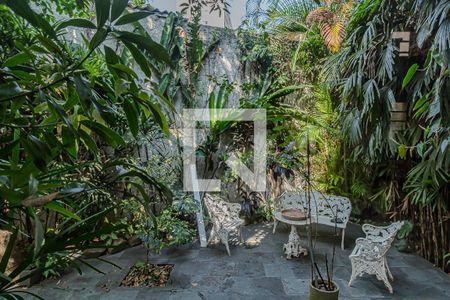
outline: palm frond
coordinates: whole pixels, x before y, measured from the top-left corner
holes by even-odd
[[[337,21],[336,23],[323,23],[320,27],[322,36],[323,36],[326,42],[326,44],[328,48],[331,52],[336,53],[340,48],[343,38],[345,30],[344,25],[341,21]]]

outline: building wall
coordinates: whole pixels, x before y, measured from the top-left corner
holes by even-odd
[[[198,96],[196,108],[207,108],[209,96],[216,86],[212,79],[214,78],[220,82],[224,79],[228,79],[235,87],[234,91],[231,95],[228,107],[239,107],[239,100],[243,95],[241,85],[245,83],[249,83],[255,80],[257,76],[245,62],[241,60],[242,56],[238,42],[236,31],[230,29],[207,26],[202,26],[201,31],[201,37],[207,46],[218,36],[219,42],[216,48],[207,58],[199,75]],[[152,153],[158,148],[158,153],[164,153],[165,157],[175,157],[178,153],[175,139],[167,139],[163,141],[153,142],[150,144],[142,143],[136,150],[135,155],[145,164],[147,157],[151,157]],[[165,17],[161,16],[151,16],[146,19],[141,21],[141,23],[155,41],[159,41],[161,35]],[[235,202],[239,199],[235,183],[231,183],[230,186],[224,184],[223,189],[229,191],[223,195],[229,201]],[[181,114],[183,108],[183,101],[180,99],[173,99],[178,114]],[[203,177],[201,173],[204,167],[204,161],[200,158],[197,162],[198,177]],[[141,71],[137,69],[138,74]]]
[[[251,68],[244,63],[241,59],[242,56],[238,42],[236,31],[234,30],[209,26],[202,26],[201,31],[201,37],[206,46],[210,45],[215,38],[219,38],[219,43],[205,61],[202,69],[199,75],[199,95],[198,108],[207,107],[207,103],[209,94],[214,88],[215,84],[211,79],[215,78],[220,81],[225,78],[235,85],[235,90],[231,96],[231,101],[230,105],[235,106],[239,103],[239,98],[242,97],[242,91],[240,87],[243,83],[248,83],[255,79],[255,75]],[[146,19],[142,20],[141,23],[155,41],[159,41],[162,31],[163,25],[165,21],[165,17],[157,16],[151,16]]]

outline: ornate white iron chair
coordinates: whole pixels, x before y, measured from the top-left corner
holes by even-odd
[[[238,217],[241,210],[241,205],[238,203],[232,203],[226,202],[217,197],[213,197],[209,194],[205,194],[204,200],[209,214],[213,224],[213,227],[210,236],[208,240],[208,244],[217,236],[224,245],[225,245],[228,255],[230,255],[230,251],[228,243],[229,235],[231,231],[237,231],[240,237],[240,240],[243,244],[244,240],[242,234],[242,226],[245,221]]]
[[[402,220],[401,222],[397,222],[385,227],[380,227],[369,224],[364,224],[362,228],[367,237],[363,238],[358,238],[356,241],[356,245],[349,257],[352,265],[352,272],[349,284],[350,287],[356,277],[361,276],[365,273],[372,275],[376,275],[377,279],[383,281],[383,282],[392,294],[393,290],[388,278],[393,280],[393,277],[388,265],[386,255],[399,230],[400,230],[404,223]]]

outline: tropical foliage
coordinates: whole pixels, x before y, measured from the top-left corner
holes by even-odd
[[[258,32],[269,33],[268,51],[281,84],[296,82],[316,86],[315,93],[306,87],[307,93],[296,94],[283,100],[296,107],[297,116],[302,109],[319,121],[325,110],[316,108],[310,103],[320,104],[323,95],[329,95],[328,115],[332,121],[321,120],[319,124],[327,124],[326,131],[297,130],[285,127],[283,141],[293,132],[308,133],[310,138],[326,136],[324,147],[333,151],[325,151],[327,160],[322,159],[312,165],[324,166],[312,173],[324,175],[316,178],[318,186],[335,193],[349,195],[353,199],[355,217],[365,218],[388,211],[393,218],[409,219],[414,225],[409,240],[426,257],[445,269],[444,255],[449,252],[447,232],[449,224],[448,202],[449,162],[449,107],[448,92],[449,82],[448,59],[449,55],[448,14],[449,5],[448,1],[372,1],[305,1],[301,0],[259,1],[248,0],[247,4],[249,24]],[[399,56],[400,41],[394,32],[410,32],[411,38],[409,57]],[[399,104],[407,108],[407,118],[401,127],[396,126],[396,108]],[[317,84],[325,81],[326,85],[318,89]],[[321,51],[320,44],[329,48]]]
[[[449,136],[450,107],[449,102],[449,77],[450,37],[448,31],[450,1],[406,1],[401,5],[396,1],[360,1],[349,19],[346,38],[341,51],[329,59],[326,70],[331,87],[336,90],[341,98],[341,119],[344,138],[348,147],[353,150],[348,154],[352,162],[363,161],[367,167],[355,166],[373,179],[368,188],[378,188],[372,199],[383,201],[383,207],[397,214],[414,220],[418,229],[416,233],[421,243],[417,246],[425,256],[444,268],[444,255],[448,250],[448,237],[441,233],[448,231],[448,188],[450,163]],[[399,102],[408,104],[408,117],[406,130],[394,129],[391,122],[393,106]],[[410,45],[411,49],[409,57],[403,59],[398,56],[399,41],[392,36],[395,31],[411,31],[416,38]]]
[[[401,232],[399,247],[405,250],[419,250],[422,255],[444,269],[448,268],[450,216],[448,209],[450,171],[450,1],[392,0],[331,1],[299,0],[247,0],[247,21],[237,34],[244,71],[250,71],[251,79],[238,86],[233,78],[204,76],[205,61],[215,52],[220,53],[220,34],[215,32],[209,40],[203,37],[200,24],[202,8],[225,13],[230,5],[224,0],[187,1],[181,7],[192,19],[188,23],[180,13],[169,13],[162,24],[160,41],[155,41],[140,22],[152,13],[147,9],[130,9],[128,0],[0,0],[0,204],[0,232],[9,241],[0,258],[0,297],[21,299],[23,283],[36,275],[57,276],[63,268],[87,263],[82,256],[91,248],[118,249],[117,239],[127,242],[137,235],[149,251],[189,242],[195,237],[194,216],[199,208],[192,196],[181,191],[182,179],[180,109],[206,107],[217,111],[228,107],[266,109],[268,119],[268,193],[255,193],[225,164],[230,152],[236,152],[247,165],[252,166],[252,123],[219,120],[213,112],[210,121],[200,125],[205,129],[196,152],[203,169],[199,175],[203,178],[221,178],[242,202],[242,212],[250,222],[272,218],[274,199],[290,184],[302,189],[311,180],[314,188],[352,198],[355,220],[377,215],[410,220]],[[407,32],[411,38],[409,54],[404,52],[397,32]],[[394,109],[399,106],[406,107],[400,128]],[[141,6],[146,1],[131,1],[131,5]]]
[[[249,0],[247,3],[247,16],[252,23],[267,23],[266,28],[279,35],[283,35],[288,37],[289,39],[298,41],[303,39],[305,33],[313,27],[317,26],[329,50],[333,52],[337,52],[341,44],[343,38],[348,16],[353,4],[353,0],[347,1],[337,1],[327,0],[323,1],[307,0],[303,0],[299,1],[295,0],[265,0]]]
[[[127,0],[95,0],[95,21],[85,18],[47,18],[44,12],[33,10],[26,0],[8,1],[0,3],[2,42],[0,80],[0,182],[1,228],[10,232],[8,246],[3,255],[0,266],[2,274],[0,288],[2,296],[20,293],[20,283],[36,274],[53,274],[48,268],[63,266],[62,262],[86,263],[76,254],[85,249],[111,246],[106,244],[107,235],[127,229],[127,224],[113,221],[118,212],[114,207],[117,200],[136,200],[145,207],[164,199],[171,199],[171,193],[161,179],[153,177],[135,161],[129,159],[127,154],[133,149],[134,141],[143,133],[154,127],[165,136],[169,135],[166,116],[161,112],[171,110],[150,79],[156,70],[173,68],[172,60],[165,47],[151,39],[148,35],[125,30],[123,25],[131,24],[150,15],[146,11],[127,12]],[[24,249],[20,261],[14,267],[7,264],[20,248]],[[147,220],[154,221],[153,229],[158,227],[152,210],[147,210]],[[138,77],[132,64],[137,65],[146,77]],[[39,8],[46,7],[37,2]],[[24,271],[30,271],[25,277]]]

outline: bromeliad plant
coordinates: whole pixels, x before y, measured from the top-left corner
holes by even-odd
[[[16,288],[26,279],[46,269],[48,259],[58,253],[71,253],[100,245],[91,243],[96,238],[124,228],[110,222],[111,204],[100,209],[96,207],[97,196],[88,197],[94,191],[128,190],[131,186],[137,197],[149,202],[149,191],[160,197],[170,194],[166,188],[144,170],[117,157],[149,121],[158,124],[164,134],[168,134],[167,122],[160,106],[161,98],[144,87],[130,64],[135,63],[145,75],[146,86],[151,85],[152,70],[161,65],[172,66],[172,62],[165,48],[147,36],[124,30],[121,26],[135,22],[149,15],[148,11],[127,12],[128,0],[95,0],[96,22],[81,18],[53,21],[32,9],[27,0],[1,0],[0,7],[2,17],[1,30],[4,35],[0,65],[0,228],[12,233],[0,264],[0,295],[7,297],[22,292]],[[8,263],[17,241],[25,241],[27,254],[17,266],[7,271]],[[86,167],[99,163],[106,179],[100,184],[92,184],[84,174]],[[75,28],[85,41],[69,42],[67,28]],[[33,270],[28,275],[24,275],[27,270]],[[82,201],[86,197],[93,201]]]

